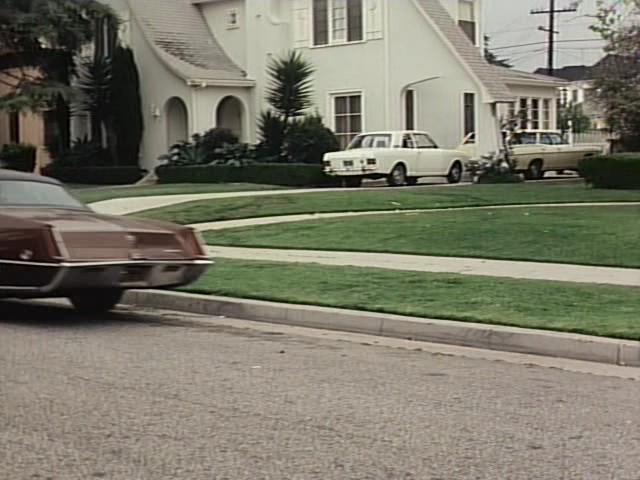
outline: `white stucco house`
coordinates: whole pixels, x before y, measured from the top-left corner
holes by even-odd
[[[134,51],[141,77],[145,126],[142,154],[144,168],[151,168],[175,141],[217,126],[231,128],[245,142],[257,142],[257,114],[265,108],[266,68],[271,59],[297,48],[314,66],[314,106],[344,145],[356,134],[368,130],[416,129],[429,131],[442,147],[456,147],[467,133],[475,131],[478,150],[484,152],[496,149],[499,143],[499,118],[518,97],[552,98],[558,90],[536,78],[527,85],[490,65],[482,57],[482,0],[104,0],[119,12],[123,20],[121,37]],[[547,112],[554,123],[554,101]],[[543,99],[540,112],[546,112]]]

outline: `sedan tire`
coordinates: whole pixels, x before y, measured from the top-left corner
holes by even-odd
[[[393,187],[397,187],[405,185],[407,177],[406,176],[406,167],[402,164],[397,164],[392,170],[388,177],[387,176],[387,181],[388,185]]]
[[[459,183],[462,179],[463,173],[463,168],[460,162],[455,162],[452,166],[447,176],[447,181],[451,184],[455,184]]]
[[[542,160],[533,160],[529,165],[528,169],[525,173],[525,179],[530,180],[541,180],[544,176],[543,164]]]
[[[99,290],[88,290],[77,293],[68,298],[76,310],[83,313],[103,313],[112,310],[121,301],[124,291],[117,289],[103,289]]]

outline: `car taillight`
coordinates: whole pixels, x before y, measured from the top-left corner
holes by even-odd
[[[185,229],[180,232],[180,237],[185,248],[188,254],[193,255],[193,257],[207,258],[208,256],[205,250],[204,243],[203,239],[198,232],[192,229]]]
[[[65,256],[64,245],[62,239],[56,230],[52,228],[48,228],[43,231],[42,238],[43,251],[45,258],[55,260],[62,260]]]

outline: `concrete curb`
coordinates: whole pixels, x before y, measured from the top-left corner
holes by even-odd
[[[640,342],[525,329],[441,320],[435,320],[321,307],[288,304],[162,291],[129,291],[122,302],[131,305],[215,316],[221,316],[255,321],[406,339],[484,349],[562,358],[616,365],[640,367]]]

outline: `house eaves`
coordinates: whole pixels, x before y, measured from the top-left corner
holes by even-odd
[[[174,73],[188,84],[204,87],[211,86],[233,86],[250,87],[255,85],[255,81],[247,78],[247,74],[228,56],[211,31],[198,6],[193,4],[190,0],[120,0],[125,1],[135,21],[139,26],[158,58]],[[114,0],[105,0],[104,3],[110,3]]]
[[[414,4],[435,29],[443,40],[449,47],[453,53],[482,87],[485,94],[485,103],[507,103],[515,100],[507,87],[498,74],[484,58],[481,53],[480,49],[473,44],[444,7],[439,0],[413,0]]]
[[[498,66],[492,66],[505,84],[510,85],[536,86],[558,88],[569,85],[570,82],[563,79],[545,75],[525,72],[509,68]]]

